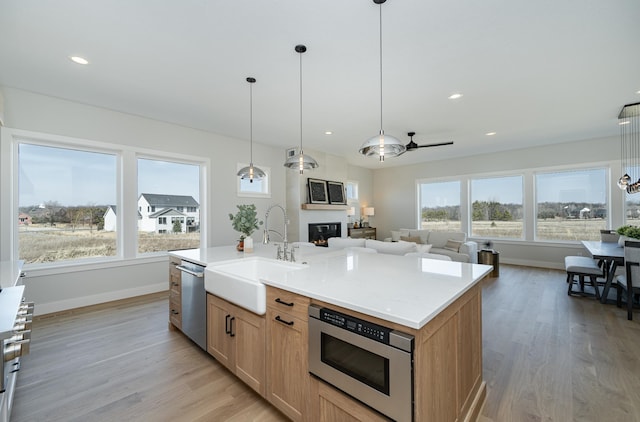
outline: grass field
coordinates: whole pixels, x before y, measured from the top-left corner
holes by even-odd
[[[42,263],[63,261],[86,258],[115,256],[117,252],[116,243],[116,233],[86,229],[74,230],[59,224],[54,228],[32,225],[26,228],[21,227],[19,231],[19,257],[27,263]],[[144,253],[177,249],[194,248],[200,247],[200,233],[176,234],[159,234],[139,232],[138,237],[139,253]]]
[[[536,238],[538,240],[549,240],[553,241],[570,240],[600,240],[600,230],[607,229],[605,219],[548,219],[546,220],[538,220]],[[519,239],[523,238],[523,221],[474,221],[472,224],[472,233],[470,237],[504,238]],[[459,221],[450,221],[446,222],[422,222],[423,229],[438,230],[452,230],[461,231],[461,226]]]

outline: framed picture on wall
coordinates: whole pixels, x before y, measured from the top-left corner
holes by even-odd
[[[309,203],[314,204],[328,204],[327,185],[326,181],[317,179],[308,178],[308,185]]]
[[[328,198],[330,204],[346,204],[346,196],[343,182],[337,182],[327,181]]]

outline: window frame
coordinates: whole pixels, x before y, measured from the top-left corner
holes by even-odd
[[[166,259],[168,251],[142,254],[137,253],[137,213],[138,209],[137,196],[137,158],[144,158],[199,165],[200,193],[200,248],[207,248],[207,234],[208,188],[207,178],[211,164],[210,158],[191,156],[175,152],[154,150],[126,145],[10,128],[0,127],[0,169],[2,173],[0,184],[2,201],[6,212],[0,210],[0,224],[3,234],[0,240],[0,260],[13,261],[18,260],[18,218],[19,214],[18,167],[18,144],[24,143],[94,152],[99,152],[117,155],[116,174],[116,207],[121,210],[132,209],[131,215],[126,218],[121,211],[116,217],[117,228],[121,228],[116,238],[117,254],[111,257],[88,258],[39,264],[25,264],[25,268],[31,269],[42,275],[60,273],[81,269],[86,270],[131,265],[131,259],[143,262],[158,262]]]
[[[354,202],[358,202],[359,200],[359,182],[357,181],[351,180],[347,180],[346,184],[345,185],[345,191],[346,199],[347,203]],[[349,189],[348,188],[350,185],[353,186],[352,191],[356,193],[355,194],[354,196],[348,196]]]
[[[271,185],[271,169],[270,167],[257,164],[254,163],[254,167],[258,167],[265,173],[266,177],[266,184],[265,189],[261,192],[246,191],[242,190],[241,181],[241,177],[236,175],[236,193],[238,197],[257,198],[271,198],[272,194]],[[238,162],[236,167],[236,172],[240,171],[243,168],[249,166],[249,163],[244,163]],[[260,183],[264,183],[263,179]]]

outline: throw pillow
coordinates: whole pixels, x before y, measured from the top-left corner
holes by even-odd
[[[402,233],[401,231],[393,231],[392,229],[391,234],[391,238],[392,242],[395,242],[399,241]]]
[[[432,247],[432,245],[430,244],[421,244],[417,245],[417,251],[420,253],[429,253]]]
[[[416,252],[416,244],[411,242],[406,242],[402,241],[396,242],[387,242],[369,239],[366,239],[366,247],[374,249],[379,253],[398,255],[403,255],[409,252]]]
[[[417,236],[416,237],[406,236],[400,236],[399,240],[405,241],[408,242],[412,242],[417,244],[421,244],[423,243],[421,238]]]
[[[459,252],[460,246],[461,246],[463,242],[454,240],[452,239],[448,239],[446,245],[445,243],[444,249],[450,250],[455,252]]]

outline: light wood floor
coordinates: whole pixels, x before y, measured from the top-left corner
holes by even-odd
[[[58,421],[279,421],[285,418],[180,333],[167,328],[167,294],[157,294],[38,319],[34,325],[31,354],[23,359],[11,422]],[[483,314],[484,378],[487,383],[487,398],[479,422],[556,421],[640,421],[640,310],[633,321],[627,321],[625,310],[599,303],[592,299],[566,296],[565,272],[501,265],[501,277],[485,279],[483,289]]]

